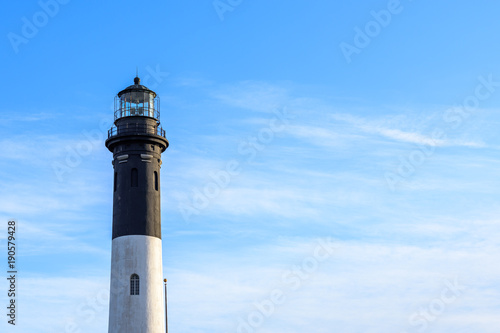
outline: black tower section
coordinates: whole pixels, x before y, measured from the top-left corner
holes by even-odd
[[[160,120],[159,99],[153,91],[140,84],[140,80],[137,76],[134,80],[134,84],[119,92],[115,99],[114,125],[108,132],[108,138],[105,143],[107,148],[113,153],[114,181],[113,216],[113,239],[127,235],[146,235],[161,238],[160,189],[160,179],[161,153],[170,145],[165,137],[165,132],[160,126]]]

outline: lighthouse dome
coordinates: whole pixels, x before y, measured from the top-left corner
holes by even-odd
[[[118,97],[121,97],[123,94],[133,92],[145,92],[149,93],[153,95],[153,98],[156,97],[156,93],[145,86],[140,84],[140,78],[135,76],[134,80],[134,84],[129,86],[118,93]]]

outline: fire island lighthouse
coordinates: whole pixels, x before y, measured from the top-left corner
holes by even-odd
[[[134,84],[119,92],[115,98],[114,117],[114,125],[109,131],[105,145],[113,154],[114,181],[113,188],[113,213],[109,324],[108,333],[165,333],[165,311],[163,299],[162,276],[162,261],[160,183],[161,153],[165,151],[169,144],[165,136],[165,132],[160,126],[160,117],[159,100],[155,92],[140,84],[140,79],[136,76]]]

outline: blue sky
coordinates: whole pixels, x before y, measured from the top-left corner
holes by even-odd
[[[101,3],[93,1],[44,0],[4,4],[1,15],[2,90],[3,94],[0,146],[0,221],[4,221],[0,241],[5,245],[7,220],[17,219],[19,281],[18,324],[14,329],[2,319],[2,332],[107,332],[112,206],[112,177],[111,154],[103,144],[113,117],[113,97],[132,82],[137,67],[143,84],[156,91],[161,99],[161,121],[170,142],[161,170],[163,262],[164,274],[169,280],[169,324],[172,332],[259,332],[263,333],[300,332],[460,332],[497,333],[500,326],[499,212],[500,128],[500,27],[497,2],[441,1],[437,3],[423,0],[336,2],[332,1],[192,0]],[[7,303],[5,278],[0,284],[2,308]]]

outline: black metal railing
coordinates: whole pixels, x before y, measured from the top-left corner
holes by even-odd
[[[115,136],[126,135],[145,135],[143,134],[152,135],[157,135],[166,138],[165,130],[160,127],[160,126],[140,124],[124,124],[117,127],[113,126],[108,132],[108,138]]]

